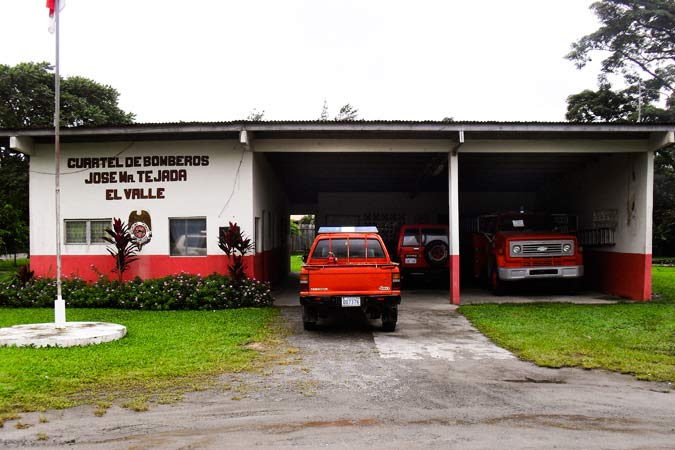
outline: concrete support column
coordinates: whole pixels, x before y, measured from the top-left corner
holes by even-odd
[[[644,182],[643,181],[644,189],[642,202],[644,205],[645,223],[644,235],[644,245],[645,263],[642,293],[642,300],[650,300],[652,297],[652,250],[653,228],[653,195],[654,173],[654,152],[649,151],[645,153],[645,162],[642,166]]]
[[[448,158],[449,196],[449,251],[450,281],[450,300],[452,304],[460,304],[460,284],[459,243],[459,209],[458,186],[458,155],[456,150],[450,152]]]

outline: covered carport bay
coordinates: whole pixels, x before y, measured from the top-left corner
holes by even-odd
[[[388,217],[387,224],[423,218],[437,224],[447,220],[450,226],[451,270],[450,300],[457,304],[460,300],[460,231],[462,225],[479,214],[522,207],[546,212],[571,214],[578,217],[581,238],[587,245],[585,253],[588,285],[604,292],[638,300],[651,298],[651,235],[653,152],[673,141],[672,126],[638,124],[632,125],[585,124],[426,122],[358,122],[350,123],[305,122],[301,123],[263,123],[247,126],[256,136],[255,151],[265,154],[288,196],[291,212],[319,214],[319,224],[365,224],[376,215]]]

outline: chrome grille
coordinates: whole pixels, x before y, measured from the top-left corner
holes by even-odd
[[[539,241],[511,241],[509,246],[510,256],[515,257],[541,258],[545,258],[565,256],[570,256],[574,255],[574,240],[541,240]],[[571,247],[571,251],[565,253],[563,250],[563,246],[568,243]],[[514,253],[512,249],[516,246],[520,247],[520,253]]]
[[[562,255],[562,243],[529,243],[527,244],[523,244],[522,248],[522,252],[523,256],[543,256]]]

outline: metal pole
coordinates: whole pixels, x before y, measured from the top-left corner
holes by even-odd
[[[59,63],[60,31],[59,16],[60,0],[55,0],[54,8],[55,20],[55,40],[56,44],[55,55],[55,112],[54,116],[55,138],[55,209],[56,241],[56,280],[57,294],[55,302],[55,328],[66,328],[66,323],[65,302],[62,298],[61,273],[61,222],[60,199],[60,71]]]

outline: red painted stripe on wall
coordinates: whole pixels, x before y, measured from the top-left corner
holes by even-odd
[[[227,274],[228,257],[224,255],[214,255],[198,257],[175,257],[164,255],[141,255],[124,275],[124,280],[130,280],[137,276],[143,279],[156,278],[183,273],[199,274],[204,276],[212,273]],[[87,281],[96,281],[100,274],[112,279],[116,278],[117,274],[111,273],[114,266],[114,259],[108,255],[62,255],[62,273],[64,277],[78,277]],[[244,257],[247,275],[262,281],[276,281],[285,274],[277,275],[279,268],[284,266],[280,260],[282,254],[288,253],[278,249]],[[30,255],[30,265],[36,276],[48,277],[52,278],[56,276],[56,259],[54,255]],[[266,260],[266,265],[274,271],[262,271],[257,269],[263,265]]]
[[[450,255],[449,259],[450,273],[450,299],[451,303],[458,305],[460,304],[460,259],[459,255]]]
[[[651,276],[652,262],[652,254],[619,253],[592,251],[586,251],[584,255],[585,275],[586,284],[593,288],[598,289],[606,293],[635,300],[646,301],[652,298],[652,280]]]

